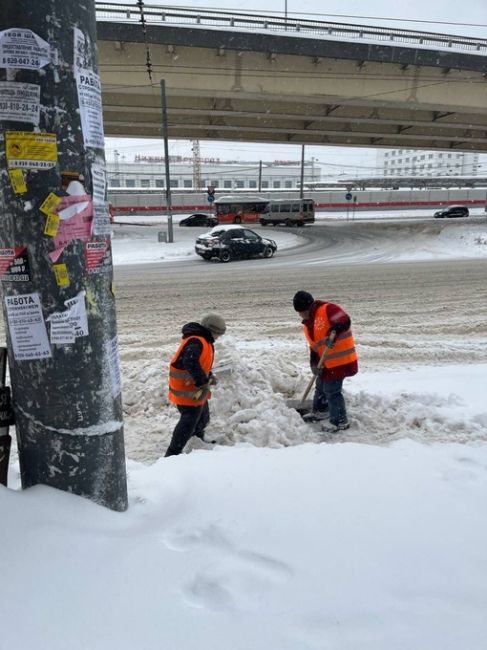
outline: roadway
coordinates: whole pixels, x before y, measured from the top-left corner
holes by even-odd
[[[398,224],[370,224],[348,223],[335,224],[333,228],[317,225],[303,229],[305,238],[303,245],[279,252],[274,259],[231,262],[227,264],[206,262],[198,259],[115,268],[118,321],[122,348],[126,345],[126,354],[137,357],[137,341],[143,341],[143,350],[158,349],[162,342],[176,341],[181,324],[209,310],[221,311],[231,322],[231,335],[248,337],[251,330],[258,338],[293,337],[295,332],[295,316],[290,302],[297,289],[307,289],[318,297],[341,303],[352,313],[361,335],[363,364],[401,365],[408,362],[430,364],[487,362],[487,302],[484,297],[487,269],[487,239],[479,240],[478,247],[481,251],[478,258],[455,259],[455,248],[464,241],[466,235],[460,235],[450,246],[449,254],[443,259],[434,259],[435,254],[424,248],[424,258],[405,261],[391,261],[392,251],[400,252],[399,241],[390,235],[395,232],[404,244],[424,241],[424,245],[440,236],[440,244],[447,245],[441,234],[461,224],[430,220]],[[465,229],[485,228],[485,218],[468,220]],[[421,233],[420,239],[413,237],[414,230]],[[261,229],[271,235],[272,229]]]

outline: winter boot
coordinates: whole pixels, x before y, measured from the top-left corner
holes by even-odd
[[[303,421],[308,422],[315,422],[327,419],[328,417],[328,411],[318,411],[314,410],[307,413],[302,416]]]
[[[330,422],[322,424],[321,428],[324,433],[337,433],[343,430],[349,429],[350,425],[348,421],[344,421],[336,424]]]

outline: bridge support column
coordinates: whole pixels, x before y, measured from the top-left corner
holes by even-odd
[[[95,8],[93,0],[39,0],[27,3],[16,0],[2,0],[0,27],[0,277],[9,352],[9,362],[22,484],[24,488],[40,483],[83,496],[117,511],[127,509],[127,496],[123,428],[114,297],[112,290],[110,227],[107,208],[101,94],[97,63]]]

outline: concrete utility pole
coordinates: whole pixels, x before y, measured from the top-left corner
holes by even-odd
[[[300,198],[302,199],[304,196],[304,177],[305,155],[305,147],[304,143],[301,147],[301,163],[300,184]]]
[[[193,166],[193,190],[200,190],[202,186],[201,173],[201,161],[200,144],[199,140],[192,140]]]
[[[127,508],[127,496],[123,428],[114,295],[112,291],[112,261],[106,183],[100,85],[97,70],[95,9],[93,0],[38,0],[34,2],[3,0],[0,21],[0,274],[3,311],[6,325],[10,371],[22,483],[24,488],[40,483],[83,496],[119,512]]]
[[[165,80],[161,79],[160,81],[161,97],[161,112],[162,128],[164,143],[165,169],[166,191],[166,201],[168,225],[168,243],[174,243],[173,230],[172,199],[171,195],[170,172],[168,136],[167,102],[166,95]]]

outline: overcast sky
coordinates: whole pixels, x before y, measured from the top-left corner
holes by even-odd
[[[215,2],[200,0],[181,0],[176,3],[169,3],[158,0],[150,0],[150,5],[231,9],[246,13],[274,13],[283,17],[286,9],[289,17],[301,16],[321,20],[360,24],[387,25],[398,28],[473,36],[487,39],[487,0],[429,0],[411,0],[405,4],[386,0],[298,0],[219,0]],[[200,145],[202,157],[218,157],[222,159],[253,160],[300,160],[301,150],[299,145],[256,144],[239,142],[219,142],[201,140]],[[313,157],[319,161],[323,176],[336,174],[338,168],[352,175],[374,173],[376,164],[376,153],[374,149],[318,146],[306,146],[306,159]],[[113,151],[117,149],[127,162],[132,161],[136,153],[163,155],[163,141],[107,138],[106,147],[107,160],[113,160]],[[170,154],[191,156],[191,142],[172,140],[170,144]]]

